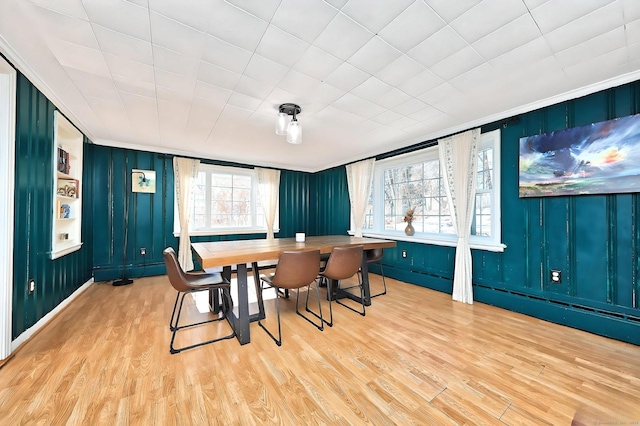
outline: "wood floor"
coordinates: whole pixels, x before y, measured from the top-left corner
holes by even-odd
[[[169,352],[169,319],[175,295],[165,276],[137,279],[132,286],[119,287],[97,282],[20,349],[0,371],[0,425],[34,424],[133,425],[211,424],[240,425],[282,424],[287,425],[328,424],[425,425],[496,424],[501,425],[640,424],[640,347],[604,338],[478,303],[470,305],[452,302],[449,295],[388,279],[388,294],[375,299],[365,318],[334,304],[335,326],[320,332],[293,312],[293,298],[283,303],[283,347],[277,347],[255,322],[251,324],[251,344],[240,346],[234,338],[172,356]],[[225,321],[220,325],[208,325],[183,335],[179,344],[227,330]],[[274,300],[267,301],[268,320],[275,320]],[[196,305],[192,300],[186,309],[195,315]],[[381,286],[379,276],[372,276],[375,286]]]

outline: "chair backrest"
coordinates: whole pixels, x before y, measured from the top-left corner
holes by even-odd
[[[182,292],[188,291],[192,288],[185,276],[184,272],[179,263],[175,252],[172,247],[168,247],[163,251],[163,255],[169,280],[172,285],[177,291]]]
[[[307,250],[303,251],[285,251],[281,253],[277,264],[275,273],[271,281],[273,285],[282,288],[298,288],[306,286],[312,283],[318,275],[320,266],[320,250]]]
[[[363,245],[358,245],[356,246],[342,246],[334,247],[327,262],[323,275],[331,279],[340,280],[349,278],[356,274],[361,267],[363,255]]]
[[[365,252],[366,258],[368,263],[375,263],[380,262],[382,258],[384,253],[384,248],[377,248],[373,249],[367,250]]]

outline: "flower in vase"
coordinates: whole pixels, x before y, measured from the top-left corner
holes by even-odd
[[[410,208],[411,209],[407,209],[403,220],[408,223],[410,224],[413,220],[413,218],[414,210]]]

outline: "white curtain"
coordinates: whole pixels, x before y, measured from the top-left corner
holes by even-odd
[[[364,225],[366,211],[372,184],[374,172],[375,159],[364,160],[359,162],[346,165],[346,169],[351,210],[351,214],[354,222],[356,237],[362,237],[362,229]]]
[[[452,221],[458,238],[455,259],[453,290],[452,299],[458,301],[473,304],[472,275],[472,260],[469,239],[475,204],[477,161],[477,157],[480,129],[475,129],[459,134],[438,140],[440,161],[445,175],[445,183]]]
[[[195,182],[197,178],[200,161],[191,159],[175,157],[173,161],[176,193],[178,212],[180,227],[180,233],[178,253],[178,260],[183,270],[189,271],[194,268],[191,251],[191,243],[189,233],[189,218],[191,215],[192,205],[195,189]]]
[[[267,239],[274,239],[274,225],[279,194],[280,172],[279,170],[260,168],[255,168],[258,182],[258,195],[265,215],[265,219],[267,227]]]

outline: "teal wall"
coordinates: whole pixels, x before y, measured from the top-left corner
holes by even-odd
[[[85,158],[83,181],[82,233],[83,245],[80,250],[54,260],[50,259],[52,231],[53,167],[52,159],[54,126],[53,121],[55,106],[22,75],[18,72],[17,89],[15,162],[16,166],[15,181],[14,264],[12,334],[14,339],[53,309],[91,278],[92,242],[92,220],[90,208],[93,198],[93,188],[88,171],[92,166],[92,145],[85,142],[84,154]],[[35,292],[29,295],[27,285],[29,279],[35,279]]]
[[[93,217],[97,225],[93,235],[94,249],[93,265],[95,281],[108,281],[121,278],[125,268],[127,278],[166,274],[162,254],[164,248],[171,246],[177,249],[178,239],[173,236],[174,213],[173,172],[173,156],[111,147],[95,146],[93,170],[93,179],[97,196],[93,205]],[[311,236],[316,233],[315,223],[310,221],[310,182],[314,176],[307,173],[282,170],[280,190],[280,230],[277,237],[292,237],[297,232],[308,232]],[[131,169],[155,170],[157,179],[156,194],[131,193]],[[264,238],[264,233],[198,237],[192,237],[193,242],[259,238]],[[203,163],[241,167],[254,167],[246,165],[216,161],[202,160]],[[127,229],[127,249],[124,257],[124,241],[125,229]],[[127,225],[125,228],[125,209],[128,201]],[[146,256],[141,256],[139,250],[146,247]]]

